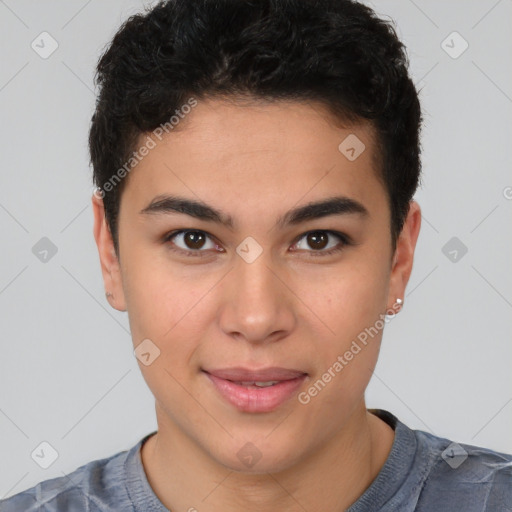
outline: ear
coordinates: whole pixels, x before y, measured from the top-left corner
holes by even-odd
[[[112,307],[120,311],[126,311],[126,305],[121,276],[119,261],[115,252],[113,240],[110,230],[106,221],[103,200],[93,194],[92,197],[92,205],[94,217],[94,237],[98,248],[101,267],[106,293],[113,294],[106,297]]]
[[[398,311],[397,305],[397,297],[404,301],[405,291],[412,270],[414,253],[421,225],[421,210],[419,204],[415,201],[411,201],[409,211],[401,233],[398,238],[396,247],[392,262],[388,300],[388,309]]]

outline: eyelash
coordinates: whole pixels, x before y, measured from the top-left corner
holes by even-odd
[[[326,233],[334,236],[340,239],[341,243],[334,247],[326,251],[318,250],[319,251],[310,250],[310,257],[325,257],[340,252],[347,246],[354,245],[354,243],[348,236],[343,233],[331,230],[311,230],[300,235],[296,240],[293,245],[295,245],[301,240],[309,234],[314,233]],[[164,238],[164,243],[171,242],[174,237],[180,234],[193,232],[194,233],[200,233],[205,235],[211,239],[213,238],[207,231],[188,229],[169,232]],[[206,250],[198,250],[194,251],[177,248],[171,243],[169,247],[170,250],[185,256],[196,257],[205,257]]]

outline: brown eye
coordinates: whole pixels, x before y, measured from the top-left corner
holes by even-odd
[[[184,233],[183,240],[188,249],[201,249],[205,242],[206,238],[204,233],[199,232],[195,231],[189,231]]]
[[[326,230],[320,230],[316,231],[313,231],[303,234],[293,246],[293,250],[300,249],[312,256],[327,256],[343,250],[347,246],[352,245],[351,239],[342,233]]]
[[[164,240],[173,251],[192,256],[203,256],[210,252],[209,249],[220,249],[206,232],[194,230],[180,230],[167,235]]]
[[[318,250],[325,248],[328,243],[328,235],[324,232],[318,231],[320,232],[314,232],[308,233],[307,238],[307,242],[311,248]]]

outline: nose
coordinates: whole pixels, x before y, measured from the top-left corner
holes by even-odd
[[[242,258],[236,258],[233,269],[228,275],[223,291],[222,304],[219,318],[220,326],[227,335],[254,344],[272,343],[287,336],[293,329],[295,322],[293,294],[287,285],[285,276],[281,276],[277,270],[272,268],[272,263],[264,250],[261,255],[254,261],[249,263]]]

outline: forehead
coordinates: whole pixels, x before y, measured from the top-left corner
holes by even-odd
[[[199,102],[188,114],[183,116],[174,130],[158,139],[148,132],[139,138],[142,143],[149,134],[157,143],[131,172],[123,198],[143,208],[156,195],[168,193],[178,193],[229,207],[255,207],[258,203],[263,210],[270,204],[277,207],[284,202],[307,202],[336,192],[366,202],[375,203],[379,196],[383,198],[385,192],[377,176],[373,128],[367,124],[341,126],[320,103],[233,101],[211,99]]]
[[[241,155],[253,152],[297,153],[308,153],[313,155],[324,154],[327,148],[329,155],[333,153],[338,157],[340,138],[350,133],[357,134],[373,149],[374,130],[369,122],[362,121],[357,124],[345,122],[337,118],[321,102],[275,101],[233,98],[235,99],[209,99],[199,102],[195,108],[181,119],[172,134],[175,142],[180,144],[190,142],[194,145],[195,152],[204,155],[210,153],[213,144],[218,150],[211,156],[217,160],[223,157],[229,158],[234,153]]]

